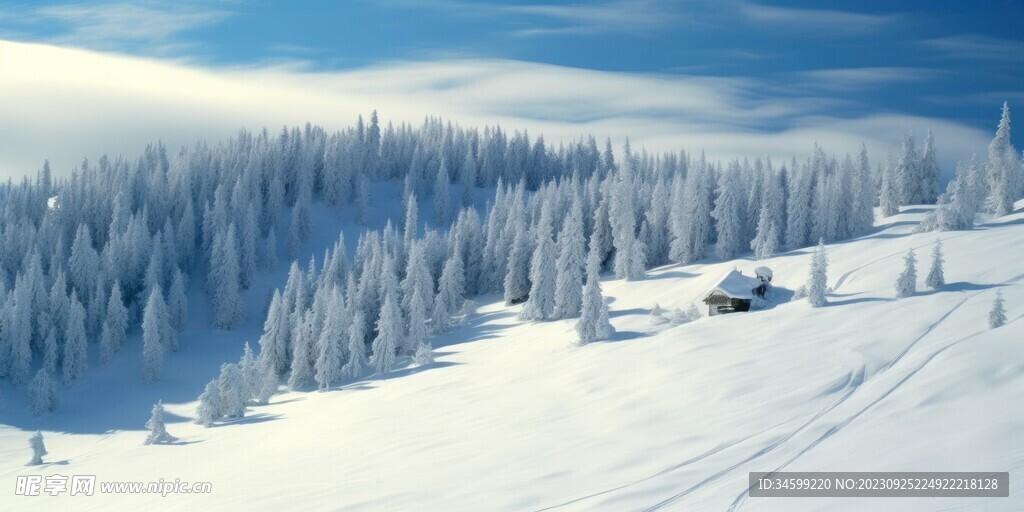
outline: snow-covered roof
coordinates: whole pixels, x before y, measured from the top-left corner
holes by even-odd
[[[710,288],[705,296],[709,295],[715,291],[719,291],[731,298],[748,299],[754,299],[754,294],[753,290],[761,285],[760,280],[754,277],[745,275],[736,269],[732,269]]]
[[[760,277],[764,277],[770,279],[773,277],[773,271],[769,267],[763,266],[755,268],[754,272],[756,276]]]

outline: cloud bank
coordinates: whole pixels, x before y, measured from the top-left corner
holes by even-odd
[[[173,151],[202,139],[217,143],[244,128],[254,130],[312,122],[331,130],[351,125],[357,116],[377,109],[384,121],[420,123],[425,116],[440,116],[467,126],[497,125],[544,135],[547,142],[572,141],[585,134],[611,138],[619,145],[629,136],[634,146],[654,151],[705,151],[713,159],[767,155],[779,162],[806,156],[816,141],[832,153],[852,152],[864,141],[875,160],[884,157],[908,129],[922,136],[928,128],[934,131],[944,172],[948,177],[955,161],[984,150],[991,135],[962,124],[889,112],[840,117],[833,112],[866,112],[845,100],[824,96],[771,94],[766,84],[745,78],[684,76],[596,71],[508,60],[482,59],[391,63],[340,72],[310,72],[300,65],[221,69],[45,45],[0,41],[0,141],[0,178],[31,176],[48,157],[55,173],[65,175],[85,157],[93,160],[102,155],[134,157],[149,143],[162,139]]]

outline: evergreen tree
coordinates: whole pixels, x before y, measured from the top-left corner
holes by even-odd
[[[180,269],[175,271],[175,275],[168,294],[168,306],[170,322],[175,331],[179,331],[183,330],[187,323],[188,309],[186,292],[183,275]]]
[[[172,443],[178,439],[171,435],[167,431],[164,422],[164,408],[161,400],[153,406],[150,419],[146,422],[145,427],[150,431],[144,442],[145,445],[158,444],[165,444]]]
[[[128,324],[128,312],[124,305],[121,293],[120,283],[115,281],[109,298],[101,334],[100,361],[105,364],[110,361],[114,353],[118,351],[124,343],[126,331]]]
[[[99,270],[99,257],[94,248],[90,232],[86,224],[79,224],[68,263],[73,287],[77,290],[80,297],[87,298],[91,295],[95,277]]]
[[[827,304],[826,294],[828,293],[827,284],[828,260],[823,240],[819,244],[812,258],[806,287],[808,302],[812,307],[821,307]]]
[[[988,198],[989,210],[997,216],[1005,215],[1013,211],[1014,201],[1019,195],[1019,182],[1023,181],[1020,176],[1021,172],[1021,165],[1017,158],[1017,154],[1010,139],[1010,118],[1008,104],[1004,102],[1002,113],[995,137],[991,142],[988,149],[989,153],[988,168],[990,194]]]
[[[376,324],[377,334],[372,344],[373,356],[373,363],[377,376],[382,377],[389,373],[394,365],[397,348],[403,345],[404,322],[402,318],[401,311],[393,294],[387,294],[379,318]]]
[[[63,371],[64,383],[68,386],[71,381],[83,375],[87,369],[87,345],[85,327],[85,311],[77,296],[77,291],[72,291],[71,303],[64,343]]]
[[[898,277],[895,285],[896,293],[896,298],[903,298],[911,296],[916,293],[916,282],[917,278],[916,265],[916,258],[913,249],[910,249],[904,258],[905,265],[904,269]]]
[[[586,250],[585,245],[581,203],[577,198],[573,203],[569,216],[565,220],[558,238],[558,245],[560,250],[556,264],[556,272],[555,305],[553,318],[565,318],[574,317],[580,313],[582,302],[582,293]]]
[[[242,374],[246,390],[244,395],[251,398],[257,394],[259,386],[259,370],[257,366],[257,362],[248,341],[244,343],[243,354],[238,363],[239,368]]]
[[[449,259],[444,266],[438,288],[438,293],[435,299],[432,323],[435,332],[439,333],[444,332],[452,326],[452,317],[458,314],[462,308],[464,296],[464,271],[461,256],[456,252]]]
[[[256,373],[257,375],[253,393],[253,397],[259,405],[264,405],[268,404],[271,397],[278,391],[279,383],[279,376],[270,358],[265,358],[262,352],[256,363]]]
[[[210,271],[210,281],[212,297],[212,324],[215,329],[230,330],[242,324],[245,320],[245,305],[239,293],[239,266],[237,254],[237,242],[233,223],[223,234],[216,237],[211,258]]]
[[[427,342],[429,334],[429,327],[428,298],[426,291],[418,288],[413,291],[413,296],[410,302],[407,315],[408,327],[406,339],[405,350],[415,354],[421,345]]]
[[[30,408],[33,416],[37,416],[45,412],[55,412],[58,406],[58,400],[56,394],[56,385],[49,369],[44,367],[38,370],[35,376],[30,383],[29,390]]]
[[[16,385],[28,382],[31,369],[32,352],[31,343],[33,333],[32,322],[33,316],[32,283],[33,277],[30,275],[17,277],[12,299],[13,305],[10,309],[4,334],[7,347],[2,347],[4,351],[0,356],[7,356],[7,374],[11,382]],[[84,365],[84,360],[78,361],[80,345],[69,346],[66,340],[65,351],[74,350],[75,359],[71,362],[77,365],[70,370],[76,377],[86,368],[77,366],[78,362]],[[67,359],[65,361],[65,373],[69,372]],[[3,359],[0,359],[0,369],[4,369]],[[84,323],[81,334],[84,342]],[[65,339],[69,339],[66,333]]]
[[[311,325],[312,312],[308,312],[304,314],[296,309],[295,320],[292,333],[292,352],[291,371],[288,381],[288,386],[294,390],[306,389],[314,379],[315,373],[313,362],[314,357],[313,336]]]
[[[994,329],[1002,326],[1006,324],[1007,320],[1003,296],[1001,290],[997,290],[989,316],[989,327]]]
[[[432,364],[434,360],[433,350],[431,344],[427,341],[422,341],[417,346],[413,358],[413,363],[417,366],[426,366]]]
[[[932,264],[929,272],[926,278],[926,285],[932,289],[938,289],[945,284],[944,270],[943,266],[944,260],[943,261],[942,243],[941,239],[936,239],[936,243],[933,249],[932,256]]]
[[[440,227],[446,226],[450,222],[452,205],[448,185],[449,181],[447,160],[443,155],[436,176],[433,189],[433,225]]]
[[[556,268],[557,247],[552,237],[552,207],[551,202],[547,202],[543,208],[541,218],[536,228],[537,240],[531,261],[530,275],[531,287],[528,300],[524,306],[519,316],[520,320],[546,320],[552,318],[554,313],[557,269]]]
[[[348,338],[348,348],[349,358],[343,368],[343,375],[348,378],[357,378],[363,374],[364,369],[368,364],[365,342],[365,321],[361,311],[354,311],[352,321],[349,327]]]
[[[759,214],[755,237],[751,242],[751,248],[754,252],[755,258],[761,260],[773,257],[780,249],[782,245],[782,240],[784,217],[784,204],[781,177],[777,175],[771,175],[764,183],[763,197]]]
[[[27,465],[31,466],[43,464],[43,456],[47,455],[48,453],[45,447],[43,436],[39,430],[29,439],[29,445],[32,450],[33,454],[32,458]]]
[[[344,351],[344,342],[346,338],[346,318],[347,313],[344,308],[344,302],[340,293],[334,292],[329,300],[328,307],[324,325],[317,342],[318,355],[315,366],[316,373],[315,378],[320,390],[325,391],[329,389],[332,384],[340,380],[343,363]]]
[[[896,180],[892,163],[888,162],[884,168],[879,199],[879,205],[881,209],[881,215],[884,217],[889,217],[899,213],[900,199],[900,195]]]
[[[876,198],[875,188],[867,153],[866,146],[862,143],[858,150],[853,181],[853,205],[850,218],[850,235],[857,235],[867,231],[874,225],[874,206]]]
[[[222,365],[220,375],[217,381],[217,388],[219,392],[221,409],[222,415],[227,417],[236,418],[240,418],[244,417],[245,409],[248,398],[245,394],[246,388],[241,371],[237,364],[231,363]]]
[[[218,379],[212,379],[205,387],[204,391],[198,398],[199,404],[197,408],[195,423],[206,427],[210,427],[217,420],[223,417],[223,407],[220,390],[218,383]]]
[[[596,245],[592,242],[592,248],[588,256],[586,272],[586,283],[583,290],[583,298],[581,314],[580,318],[576,325],[576,331],[579,337],[578,343],[582,345],[599,340],[606,339],[612,335],[615,331],[608,319],[608,309],[601,292],[600,281],[600,257],[595,249]]]
[[[528,277],[530,252],[527,229],[520,224],[513,224],[513,241],[510,253],[508,257],[504,283],[504,296],[506,305],[518,304],[527,299],[529,294],[530,285]]]
[[[730,171],[719,174],[718,187],[718,196],[712,216],[716,221],[717,240],[715,248],[716,256],[723,259],[729,259],[741,253],[745,244],[744,238],[742,198],[739,190],[740,171],[734,167],[738,164],[730,163]]]
[[[142,326],[143,334],[143,367],[144,381],[149,384],[160,379],[164,354],[169,350],[173,349],[177,342],[171,341],[177,338],[171,328],[166,306],[163,299],[161,290],[158,286],[151,292],[145,308]]]
[[[914,137],[909,131],[904,137],[902,149],[893,171],[894,183],[899,205],[921,204],[923,199],[919,157]]]
[[[261,358],[265,358],[270,367],[276,375],[283,374],[290,365],[288,354],[288,344],[290,336],[288,313],[284,300],[279,290],[275,290],[270,305],[264,325],[264,332],[259,341]]]
[[[923,203],[928,204],[932,204],[936,202],[939,183],[940,172],[936,155],[934,140],[931,130],[928,130],[922,150],[922,155],[919,167],[920,191],[920,197]]]

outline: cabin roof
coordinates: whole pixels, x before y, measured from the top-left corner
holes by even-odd
[[[720,278],[708,291],[704,296],[708,296],[716,291],[720,292],[731,298],[746,299],[754,299],[754,290],[761,285],[760,280],[754,277],[745,275],[736,269],[732,269]]]

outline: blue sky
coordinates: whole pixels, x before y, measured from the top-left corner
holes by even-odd
[[[351,78],[369,70],[431,62],[427,92],[459,88],[482,73],[504,74],[501,62],[554,65],[531,68],[539,73],[527,84],[543,84],[546,70],[568,68],[600,81],[626,79],[601,94],[646,95],[648,82],[628,83],[634,79],[687,85],[678,92],[695,94],[686,101],[701,102],[700,94],[717,95],[710,104],[734,103],[740,113],[721,108],[704,111],[651,101],[631,111],[630,104],[616,106],[604,117],[598,105],[561,109],[558,101],[531,103],[528,94],[500,100],[509,90],[493,87],[489,107],[479,109],[480,117],[489,112],[540,122],[559,120],[578,125],[591,118],[629,117],[680,118],[680,122],[732,127],[740,134],[770,134],[837,123],[847,125],[870,118],[904,119],[903,129],[920,129],[930,118],[985,133],[994,129],[1001,101],[1024,104],[1024,2],[882,1],[788,2],[655,0],[487,2],[455,0],[378,0],[281,2],[233,0],[203,2],[150,0],[138,2],[0,2],[0,39],[134,56],[214,72],[242,73],[269,70],[306,76]],[[436,66],[453,62],[473,68],[436,73]],[[409,72],[367,79],[392,80]],[[589,80],[565,82],[586,89]]]

